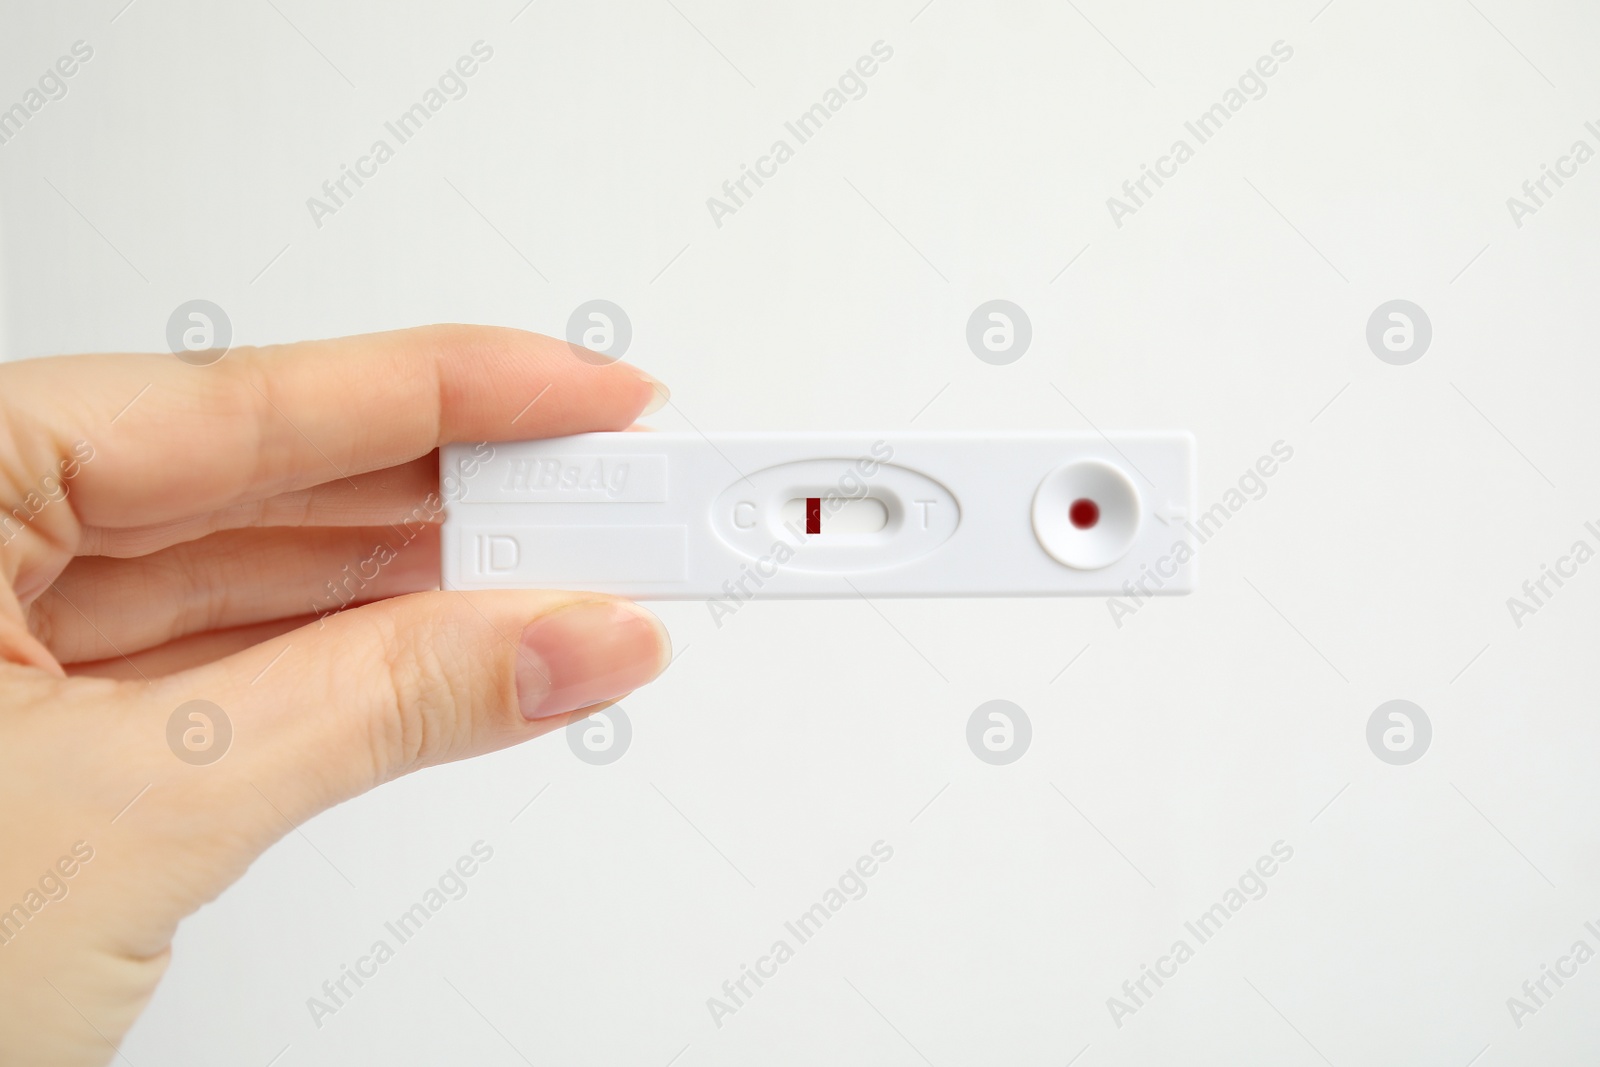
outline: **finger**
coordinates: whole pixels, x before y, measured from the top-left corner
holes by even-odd
[[[253,527],[339,527],[438,522],[437,501],[430,500],[438,491],[438,452],[434,451],[418,459],[390,467],[162,523],[127,528],[85,527],[77,550],[79,555],[99,555],[123,558],[147,555],[175,544],[197,539],[220,531]]]
[[[34,528],[71,511],[84,524],[118,528],[159,523],[401,464],[450,441],[511,439],[622,429],[665,396],[664,386],[627,364],[585,360],[566,342],[509,328],[451,325],[231,351],[217,364],[199,368],[163,355],[80,356],[0,365],[0,396],[39,398],[35,408],[7,412],[21,470],[54,470],[72,458],[71,509],[45,509],[26,531],[46,538],[76,531]],[[20,486],[0,484],[7,498],[22,495]]]
[[[97,557],[76,558],[29,609],[29,628],[63,664],[126,656],[193,634],[305,614],[325,615],[352,604],[439,587],[439,528],[430,525],[413,528],[288,529],[276,528],[227,531],[131,560]]]
[[[86,527],[78,545],[78,555],[101,555],[125,558],[146,555],[174,544],[193,540],[223,530],[260,526],[367,526],[438,521],[438,450],[411,462],[205,513],[163,523],[131,528]],[[654,428],[635,422],[626,432],[655,432]]]
[[[68,677],[88,677],[132,681],[149,681],[211,663],[236,654],[318,621],[318,616],[301,615],[252,625],[193,634],[144,651],[67,665],[65,672]],[[291,642],[277,645],[271,654],[260,657],[257,677],[265,677],[293,647]]]
[[[234,737],[229,772],[255,784],[294,822],[411,770],[513,745],[565,723],[572,713],[624,695],[655,677],[671,659],[668,636],[654,616],[626,601],[585,593],[510,591],[421,593],[355,608],[227,659],[156,682],[161,700],[211,700],[230,716]],[[252,680],[285,643],[293,646],[260,681]]]

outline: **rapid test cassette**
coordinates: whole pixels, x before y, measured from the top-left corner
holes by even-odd
[[[1188,433],[806,433],[606,432],[535,441],[448,445],[441,452],[443,586],[452,589],[525,588],[584,589],[646,599],[996,596],[1182,594],[1195,588],[1195,445]]]

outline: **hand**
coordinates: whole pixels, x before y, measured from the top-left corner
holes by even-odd
[[[0,1062],[44,1066],[106,1063],[164,973],[176,924],[232,884],[267,847],[314,814],[415,769],[507,747],[558,728],[653,679],[670,659],[666,633],[653,616],[624,601],[585,592],[437,592],[440,510],[436,447],[443,442],[518,439],[624,428],[665,401],[665,388],[629,365],[588,363],[561,341],[503,328],[444,326],[232,352],[204,368],[164,355],[87,356],[0,364],[0,709]]]

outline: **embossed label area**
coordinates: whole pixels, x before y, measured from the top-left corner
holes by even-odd
[[[552,526],[509,528],[499,525],[470,523],[463,526],[459,546],[465,575],[492,580],[545,583],[561,586],[581,586],[604,580],[649,583],[681,582],[687,575],[688,531],[685,526]]]
[[[527,457],[497,457],[481,469],[466,486],[464,502],[574,502],[659,503],[667,500],[667,458],[660,455],[629,456],[623,455],[568,454]]]

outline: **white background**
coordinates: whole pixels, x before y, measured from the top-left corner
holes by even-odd
[[[615,300],[635,327],[629,357],[674,389],[656,426],[684,429],[1192,429],[1205,507],[1281,439],[1295,454],[1202,551],[1200,592],[1147,606],[1117,628],[1103,600],[753,603],[718,630],[700,604],[661,606],[681,659],[627,705],[634,741],[612,766],[580,763],[561,736],[397,783],[309,822],[179,932],[173,969],[123,1051],[131,1064],[924,1063],[1581,1064],[1599,1056],[1600,962],[1590,963],[1519,1029],[1505,1002],[1600,920],[1595,639],[1600,563],[1590,563],[1519,630],[1505,602],[1600,519],[1594,452],[1597,161],[1517,228],[1505,201],[1600,119],[1595,10],[1574,0],[1460,0],[1115,4],[1108,0],[754,5],[721,0],[363,2],[144,0],[44,6],[8,0],[0,27],[0,106],[10,106],[77,39],[95,56],[0,154],[1,317],[8,359],[86,350],[161,350],[173,308],[200,296],[226,308],[240,344],[343,334],[439,320],[499,323],[558,334],[581,301]],[[480,838],[495,855],[454,901],[319,1030],[306,1003]],[[480,38],[494,57],[339,213],[315,227],[305,203]],[[705,1004],[880,838],[895,856],[745,1007],[717,1028]],[[1105,204],[1280,39],[1294,57],[1145,207],[1116,227]],[[705,203],[881,39],[894,57],[745,207],[716,226]],[[1147,1005],[1117,1027],[1106,1004],[1279,839],[1295,856]],[[1009,367],[981,363],[965,345],[967,316],[990,298],[1014,300],[1032,317],[1033,347]],[[1032,747],[1010,767],[980,763],[964,740],[972,709],[996,697],[1016,701],[1033,721]],[[1380,363],[1364,340],[1371,311],[1395,297],[1416,301],[1433,321],[1433,346],[1409,367]],[[1435,737],[1419,763],[1390,767],[1366,746],[1367,717],[1394,697],[1425,708]]]

